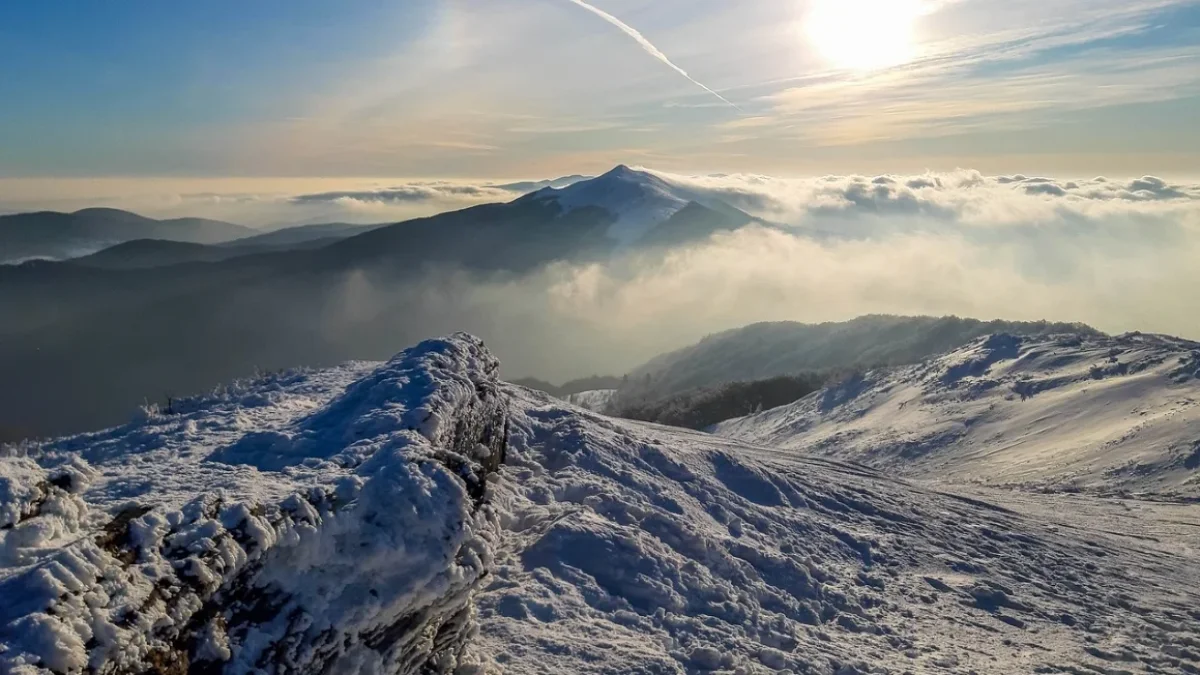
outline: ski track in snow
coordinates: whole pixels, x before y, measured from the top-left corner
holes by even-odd
[[[512,384],[497,386],[508,407],[507,464],[487,484],[487,529],[475,545],[490,568],[474,598],[478,627],[457,673],[774,673],[1200,673],[1200,520],[1192,504],[1002,490],[962,481],[907,481],[888,463],[881,469],[859,465],[862,455],[819,457],[761,440],[788,439],[778,425],[750,441],[609,418]],[[355,466],[362,443],[346,445],[320,430],[339,429],[337,438],[375,437],[410,417],[406,400],[464,400],[479,385],[454,374],[480,368],[417,353],[439,367],[405,370],[366,363],[263,379],[212,397],[183,402],[174,416],[148,415],[116,430],[63,439],[0,461],[0,523],[14,523],[29,514],[42,473],[65,490],[44,504],[42,516],[0,531],[0,590],[67,550],[132,502],[174,512],[202,494],[232,494],[247,504],[287,501],[290,492],[330,482],[322,471]],[[985,342],[912,372],[938,379],[953,371],[964,387],[993,375],[1011,346]],[[327,584],[351,571],[334,538],[298,557],[310,575],[287,582],[308,598],[304,578]],[[0,611],[0,664],[24,634],[8,611]],[[806,412],[783,408],[758,418],[805,429]],[[1081,344],[1076,365],[1096,387],[1119,386],[1091,376],[1092,346]],[[361,621],[384,605],[355,608],[349,595],[329,607]],[[233,642],[213,645],[233,656],[225,672],[254,672]],[[420,540],[410,524],[385,532],[401,548]],[[941,411],[968,409],[975,399],[949,401],[966,389],[951,388]],[[338,672],[370,672],[370,662],[340,663]],[[1149,377],[1169,366],[1168,359],[1139,371]],[[58,523],[27,538],[31,522]],[[61,619],[84,621],[90,614],[78,607]],[[437,418],[432,425],[450,429],[453,418]],[[388,564],[381,545],[375,565]],[[846,412],[851,422],[871,415]]]

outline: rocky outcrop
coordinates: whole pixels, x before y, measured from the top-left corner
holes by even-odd
[[[0,662],[0,673],[201,673],[446,672],[456,667],[473,624],[472,594],[488,573],[498,526],[488,504],[489,478],[505,459],[507,410],[497,382],[498,363],[475,337],[458,335],[420,344],[372,371],[363,365],[347,385],[319,372],[240,392],[240,397],[169,419],[157,414],[113,432],[65,440],[0,460]]]

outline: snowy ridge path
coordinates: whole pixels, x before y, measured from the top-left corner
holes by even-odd
[[[524,673],[1001,673],[1196,673],[1200,667],[1200,559],[1137,547],[1099,533],[1043,523],[975,498],[928,491],[867,469],[692,432],[601,417],[544,395],[513,387],[508,461],[494,496],[504,529],[493,581],[477,598],[481,632],[471,652],[501,672]]]
[[[1133,334],[1114,338],[1062,336],[1040,338],[994,335],[917,366],[871,372],[827,388],[788,406],[721,423],[713,431],[732,438],[867,464],[906,475],[954,483],[973,483],[1049,491],[1084,490],[1100,494],[1128,491],[1183,498],[1200,497],[1200,343],[1165,336]]]
[[[487,481],[504,459],[505,404],[497,384],[498,363],[475,337],[461,335],[420,344],[385,364],[354,364],[332,370],[267,378],[209,398],[183,402],[173,415],[151,414],[122,428],[53,442],[0,462],[0,673],[370,672],[393,673],[453,668],[472,628],[471,593],[487,573],[498,526],[483,501]]]

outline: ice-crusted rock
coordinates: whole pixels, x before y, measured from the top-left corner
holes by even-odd
[[[487,503],[490,477],[503,461],[506,449],[506,405],[497,385],[498,363],[478,339],[462,334],[417,345],[383,365],[353,364],[321,373],[295,374],[183,405],[184,415],[152,415],[119,429],[57,441],[0,462],[0,673],[362,672],[371,673],[446,672],[454,668],[473,625],[472,593],[487,574],[497,534],[497,520]]]

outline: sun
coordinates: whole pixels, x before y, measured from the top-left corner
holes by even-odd
[[[920,0],[811,0],[810,10],[805,24],[806,34],[819,53],[836,67],[857,70],[874,70],[904,64],[915,56],[914,26],[922,11]]]

